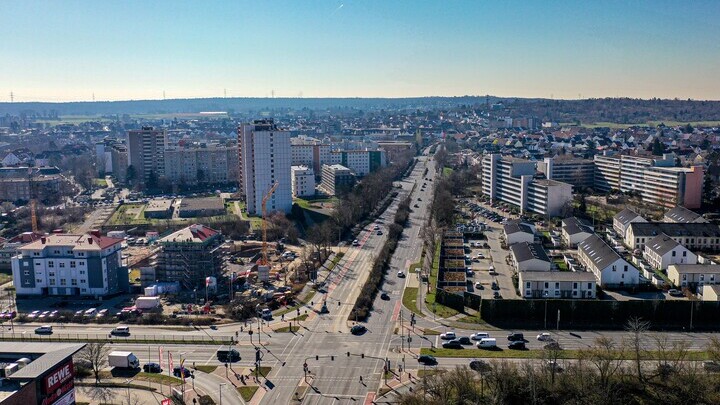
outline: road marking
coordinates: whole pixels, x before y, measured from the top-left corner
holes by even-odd
[[[398,318],[401,306],[401,302],[400,301],[396,301],[395,305],[391,319],[394,322],[398,320]]]

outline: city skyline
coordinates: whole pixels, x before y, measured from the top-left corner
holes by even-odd
[[[331,1],[306,3],[284,2],[251,3],[221,2],[206,4],[160,1],[151,3],[5,2],[0,20],[4,61],[0,68],[0,101],[29,101],[75,101],[215,97],[394,97],[479,95],[490,94],[503,97],[580,98],[610,97],[719,99],[720,83],[712,75],[720,69],[719,52],[720,25],[712,19],[719,14],[720,2],[683,3],[672,1],[591,4],[570,2],[510,2],[501,4],[468,2],[377,2]]]

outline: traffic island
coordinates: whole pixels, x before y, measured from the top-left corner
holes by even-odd
[[[248,402],[252,399],[256,392],[259,388],[259,386],[255,385],[249,385],[247,386],[243,386],[237,387],[237,392],[240,394],[244,401]]]

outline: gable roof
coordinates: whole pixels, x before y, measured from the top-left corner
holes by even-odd
[[[601,270],[607,267],[614,262],[621,258],[617,252],[613,249],[601,238],[597,235],[593,234],[578,244],[578,249],[587,255],[596,267]]]
[[[621,223],[626,226],[632,220],[640,215],[635,212],[631,210],[626,208],[614,216],[614,219],[616,219]]]
[[[534,234],[532,228],[528,224],[522,223],[518,221],[510,221],[503,226],[505,234],[508,235],[521,232],[533,235]]]
[[[684,223],[688,223],[693,222],[702,216],[682,206],[677,206],[666,212],[664,216],[676,222]]]
[[[659,222],[654,223],[640,222],[635,222],[630,224],[630,229],[635,237],[641,236],[656,236],[664,233],[671,237],[689,236],[690,237],[720,237],[720,226],[709,223],[681,223]]]
[[[517,261],[520,262],[535,259],[543,261],[550,263],[550,260],[541,244],[533,243],[521,242],[523,243],[517,243],[510,246],[512,253]]]
[[[661,256],[675,248],[681,245],[673,239],[668,236],[664,234],[662,234],[655,237],[648,242],[645,246],[645,248]]]
[[[204,225],[198,224],[194,224],[179,230],[159,240],[158,243],[202,243],[219,234],[219,232]]]
[[[562,220],[562,229],[570,235],[573,235],[581,233],[588,233],[592,234],[594,233],[593,229],[582,220],[575,217],[570,217]]]

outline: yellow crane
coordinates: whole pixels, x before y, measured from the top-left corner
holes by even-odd
[[[267,237],[267,233],[266,204],[279,185],[276,181],[269,190],[263,197],[261,206],[262,212],[262,233],[263,231],[262,240],[262,265],[269,265],[267,250],[268,252]]]

